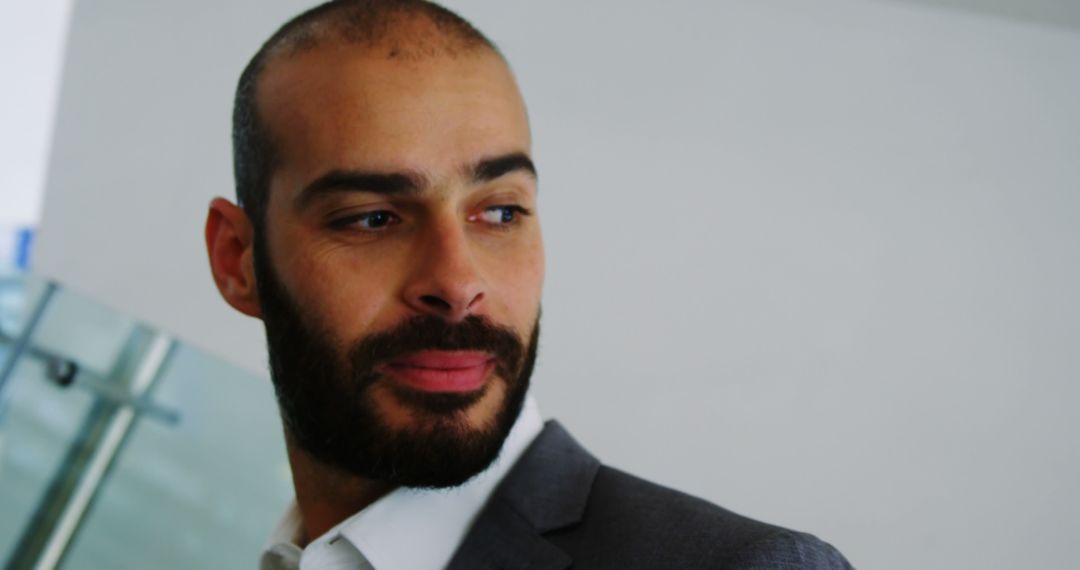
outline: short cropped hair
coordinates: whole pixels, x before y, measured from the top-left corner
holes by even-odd
[[[262,233],[269,197],[270,181],[278,159],[274,142],[257,108],[256,88],[263,71],[272,60],[306,51],[327,42],[343,42],[371,48],[387,44],[387,58],[415,58],[485,48],[498,53],[496,46],[470,23],[450,10],[426,0],[332,0],[305,11],[284,24],[265,42],[248,63],[239,79],[234,99],[232,135],[236,198],[251,220],[258,236]],[[435,33],[409,35],[402,24],[419,20],[431,25],[426,29]]]

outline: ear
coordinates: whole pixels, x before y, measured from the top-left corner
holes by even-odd
[[[244,210],[221,197],[214,199],[210,205],[205,228],[205,238],[211,271],[219,292],[226,302],[241,313],[258,318],[262,316],[256,285],[253,262],[253,228],[250,220]]]

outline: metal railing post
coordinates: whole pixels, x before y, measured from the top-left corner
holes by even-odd
[[[20,359],[30,346],[31,339],[42,318],[47,307],[58,289],[58,285],[54,281],[49,281],[20,333],[16,338],[11,349],[0,371],[0,423],[6,410],[6,394],[9,383]]]
[[[140,414],[138,407],[98,397],[85,420],[78,439],[71,444],[67,454],[5,566],[8,570],[52,570],[58,567],[69,550],[74,538]],[[152,332],[139,325],[133,333],[111,379],[125,383],[133,402],[143,402],[158,380],[177,343],[161,331]]]

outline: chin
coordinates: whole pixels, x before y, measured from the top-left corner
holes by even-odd
[[[478,389],[466,392],[431,392],[413,389],[390,382],[372,389],[372,400],[379,410],[379,416],[388,428],[396,431],[418,433],[434,431],[467,433],[488,431],[494,428],[498,415],[505,405],[507,394],[504,379],[493,377]]]

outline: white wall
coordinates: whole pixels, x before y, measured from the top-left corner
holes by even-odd
[[[1080,457],[1076,448],[1080,326],[1080,160],[1080,33],[903,4],[865,1],[545,2],[460,0],[452,3],[502,45],[518,73],[530,106],[536,139],[549,266],[538,390],[542,405],[606,461],[757,517],[814,532],[838,545],[860,568],[1069,567],[1072,540],[1080,531]],[[210,196],[231,193],[228,136],[230,96],[239,70],[261,40],[303,2],[274,1],[151,3],[116,0],[83,0],[76,8],[36,269],[257,370],[264,368],[260,327],[228,310],[213,291],[202,249],[201,222]]]
[[[58,92],[64,47],[72,0],[37,0],[33,2],[6,2],[0,5],[0,65],[4,86],[0,91],[0,154],[3,158],[0,174],[0,232],[12,227],[34,225],[39,220],[48,153]],[[0,256],[9,255],[10,244],[4,243]],[[0,240],[9,238],[5,233]]]

